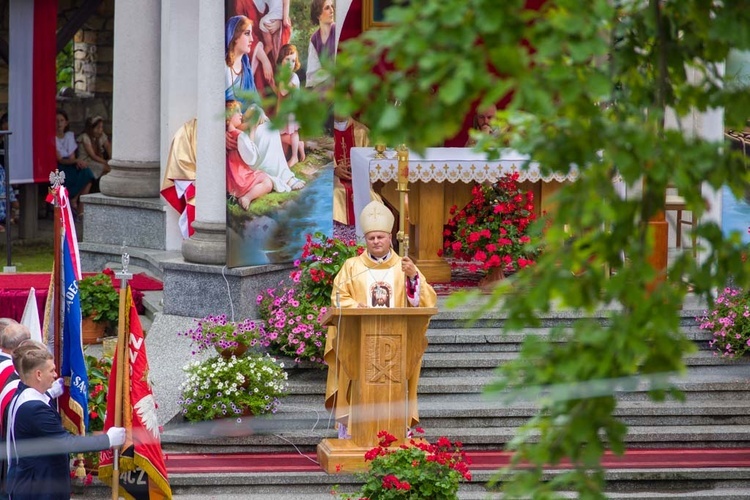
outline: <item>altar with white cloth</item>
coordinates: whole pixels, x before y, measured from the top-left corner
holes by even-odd
[[[550,195],[557,190],[562,182],[575,180],[578,173],[574,168],[567,174],[555,173],[549,176],[541,176],[538,163],[531,161],[525,169],[520,168],[528,161],[528,156],[506,149],[498,160],[488,161],[485,154],[469,148],[427,148],[424,157],[410,151],[409,158],[409,198],[410,242],[409,255],[417,264],[428,280],[432,282],[450,282],[450,265],[438,255],[438,250],[442,248],[443,228],[449,217],[449,209],[453,204],[463,207],[470,199],[472,186],[477,182],[495,182],[507,173],[518,172],[523,188],[534,192],[535,212],[540,213],[548,208]],[[370,186],[381,181],[384,185],[380,194],[394,205],[398,207],[398,194],[395,190],[398,162],[394,154],[392,158],[375,159],[376,151],[370,147],[351,149],[351,159],[354,213],[356,218],[370,199]],[[358,219],[356,225],[357,237],[363,236]]]

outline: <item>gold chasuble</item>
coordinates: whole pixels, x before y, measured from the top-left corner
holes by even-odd
[[[359,256],[348,259],[344,264],[334,280],[332,299],[333,307],[354,308],[363,306],[368,308],[387,307],[412,307],[406,296],[406,277],[401,267],[401,258],[392,249],[389,257],[381,262],[374,261],[366,252]],[[351,381],[337,359],[337,332],[335,327],[329,327],[326,343],[324,358],[329,367],[326,388],[326,408],[334,411],[336,421],[349,427],[350,406],[351,396],[350,391]],[[421,359],[413,377],[408,380],[408,410],[410,426],[416,425],[418,421],[417,390],[421,366]],[[419,276],[419,307],[435,307],[437,300],[436,292],[427,282],[423,274],[417,269]],[[425,348],[427,344],[426,331],[421,332]]]

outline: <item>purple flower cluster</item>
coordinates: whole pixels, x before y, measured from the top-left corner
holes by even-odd
[[[745,352],[750,351],[750,294],[737,288],[727,287],[719,295],[716,299],[713,308],[697,319],[700,325],[700,329],[712,332],[713,337],[708,346],[715,350],[714,355],[730,358],[736,358],[742,356]]]
[[[239,322],[227,321],[226,315],[209,315],[201,319],[197,319],[195,327],[184,332],[178,332],[178,336],[189,338],[195,349],[192,354],[208,349],[215,349],[219,350],[244,346],[248,348],[257,347],[266,347],[270,344],[266,339],[266,334],[263,322],[249,318]]]

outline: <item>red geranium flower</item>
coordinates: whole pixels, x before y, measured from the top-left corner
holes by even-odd
[[[538,253],[538,249],[528,248],[532,239],[528,229],[536,218],[532,201],[533,197],[530,193],[520,188],[518,182],[519,174],[516,172],[506,175],[493,185],[475,185],[472,189],[472,200],[462,208],[452,207],[450,211],[451,217],[445,227],[443,248],[438,252],[440,256],[452,256],[459,259],[479,261],[485,271],[498,266],[510,272],[525,266],[534,261]],[[479,268],[476,263],[469,267],[469,271]]]

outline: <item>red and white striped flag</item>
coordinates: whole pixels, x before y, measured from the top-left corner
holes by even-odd
[[[195,219],[195,189],[196,165],[197,120],[193,118],[181,126],[173,137],[167,158],[165,175],[160,192],[165,201],[179,213],[179,225],[183,238],[187,239],[194,234],[192,223]]]
[[[49,175],[56,167],[55,135],[56,131],[56,36],[58,0],[11,0],[9,10],[9,126],[11,132],[9,150],[10,181],[14,183],[49,182]]]

